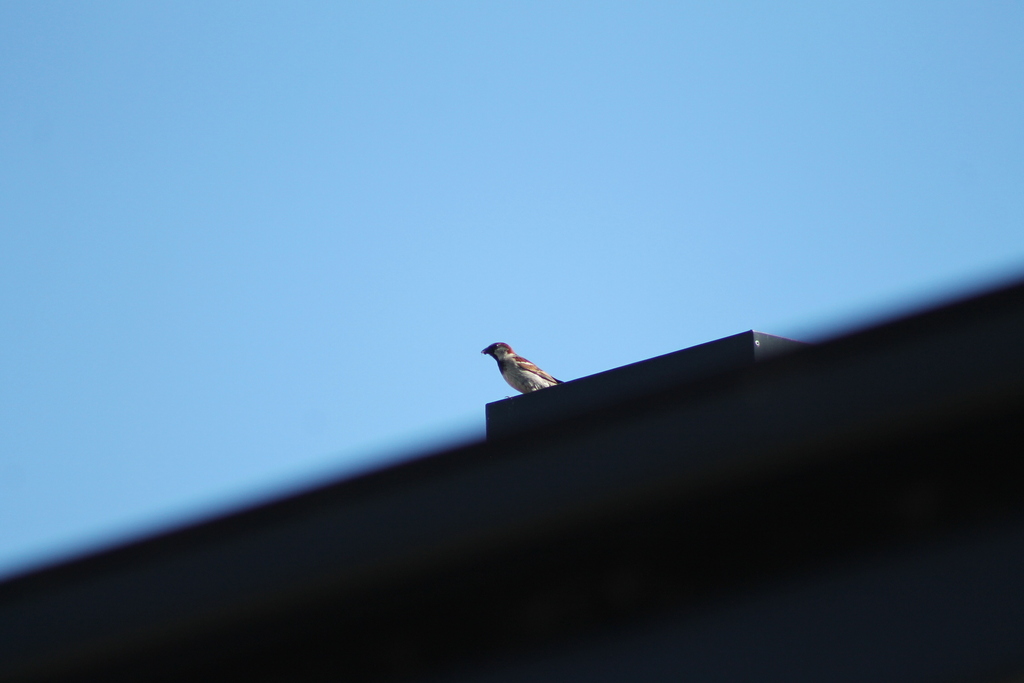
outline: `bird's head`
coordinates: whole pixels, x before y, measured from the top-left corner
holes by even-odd
[[[481,352],[483,354],[489,355],[497,359],[503,357],[513,351],[507,343],[499,342],[490,345]]]

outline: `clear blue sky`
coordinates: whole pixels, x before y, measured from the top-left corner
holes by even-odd
[[[0,15],[0,575],[481,434],[484,404],[510,393],[482,347],[503,340],[561,379],[568,380],[749,329],[814,341],[1024,273],[1024,4],[1017,2],[544,2],[265,3],[3,2]]]

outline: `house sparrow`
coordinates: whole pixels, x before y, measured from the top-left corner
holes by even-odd
[[[492,356],[497,362],[501,375],[510,386],[522,393],[527,393],[548,387],[562,382],[539,368],[528,360],[516,354],[507,343],[493,343],[480,353]]]

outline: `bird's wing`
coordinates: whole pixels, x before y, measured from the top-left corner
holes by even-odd
[[[547,381],[557,384],[562,382],[543,370],[527,359],[519,357],[522,369],[533,374],[534,374]]]

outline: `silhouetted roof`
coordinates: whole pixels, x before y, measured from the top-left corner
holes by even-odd
[[[272,680],[649,681],[993,680],[1024,669],[1024,498],[1021,494],[1024,411],[1024,284],[1017,285],[773,358],[673,381],[495,435],[486,442],[453,449],[0,583],[0,681]],[[569,382],[513,401],[552,401],[576,391]]]

